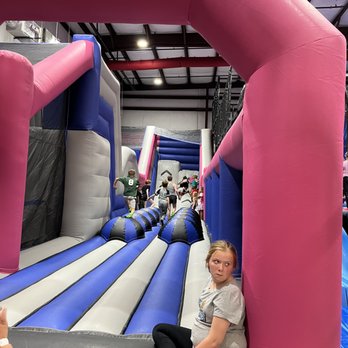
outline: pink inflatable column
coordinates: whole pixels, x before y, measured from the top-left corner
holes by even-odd
[[[317,348],[340,347],[340,297],[341,242],[342,154],[345,78],[345,40],[337,30],[329,23],[306,1],[298,0],[287,1],[269,0],[266,7],[264,0],[222,0],[218,2],[211,0],[194,0],[191,7],[191,23],[248,82],[245,96],[243,126],[243,286],[246,299],[249,340],[249,348]],[[233,163],[233,148],[228,152],[225,147],[214,156],[220,156],[229,164]]]
[[[21,238],[22,222],[26,176],[27,159],[29,136],[29,126],[30,112],[32,107],[33,93],[33,71],[32,66],[28,60],[18,54],[6,51],[0,51],[0,98],[0,136],[1,140],[0,155],[1,164],[0,177],[0,209],[1,213],[0,226],[0,239],[1,243],[0,260],[0,272],[10,273],[18,269]]]

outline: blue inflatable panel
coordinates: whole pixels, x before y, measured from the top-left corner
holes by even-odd
[[[205,212],[204,210],[205,216],[205,222],[207,226],[207,227],[209,231],[212,224],[212,193],[213,195],[212,188],[212,179],[210,175],[205,179],[205,186],[204,184],[205,190],[204,196],[205,202]]]
[[[344,308],[342,308],[342,313],[341,330],[341,348],[348,348],[348,308],[346,307]]]
[[[42,114],[42,129],[57,129],[66,130],[66,122],[67,122],[66,118],[68,105],[69,95],[69,91],[68,89],[64,91],[47,105],[44,108]]]
[[[230,241],[237,249],[238,261],[238,266],[235,271],[235,275],[240,276],[241,272],[242,248],[242,172],[230,167],[220,158],[219,164],[220,172],[220,181],[219,204],[220,207],[228,207],[228,214],[225,209],[220,209],[219,214],[219,219],[220,223],[219,230],[219,237],[217,238]]]
[[[342,307],[348,307],[348,296],[347,289],[346,287],[342,287]]]
[[[100,47],[94,36],[90,35],[73,35],[73,41],[86,40],[94,43],[94,67],[81,76],[71,87],[71,92],[70,115],[68,123],[68,129],[81,130],[91,130],[95,126],[99,112],[100,77],[101,63]]]
[[[93,129],[95,132],[104,138],[108,140],[110,139],[111,131],[110,133],[111,128],[110,121],[101,115],[99,115],[95,126]],[[104,109],[107,106],[109,105],[104,105]],[[105,109],[104,112],[106,111]],[[111,111],[113,110],[108,110]]]
[[[42,327],[63,330],[69,330],[83,315],[107,290],[149,244],[157,234],[149,232],[144,239],[136,240],[128,244],[96,268],[84,276],[67,290],[17,325],[17,327]]]
[[[128,213],[129,211],[128,207],[126,205],[123,195],[115,195],[115,205],[111,214],[111,218],[118,217],[116,216],[121,216]]]
[[[159,140],[159,146],[162,147],[172,147],[179,148],[177,147],[195,148],[199,148],[200,146],[201,145],[196,143],[184,141],[168,138],[161,136]]]
[[[181,163],[180,168],[180,170],[190,170],[199,171],[199,164],[195,164]]]
[[[136,311],[132,317],[124,334],[132,334],[151,333],[154,326],[159,323],[164,323],[177,324],[180,312],[187,261],[190,247],[186,244],[178,242],[170,245],[167,250],[155,274]]]
[[[220,204],[219,194],[220,180],[218,175],[215,170],[212,173],[212,191],[209,192],[212,194],[211,210],[212,220],[211,222],[210,231],[212,235],[212,241],[218,240],[219,238],[220,225],[219,214],[220,209],[219,202]]]
[[[0,279],[0,299],[1,301],[8,297],[13,295],[39,281],[65,266],[71,263],[104,244],[105,240],[101,236],[96,236],[89,240],[79,244],[71,248],[45,259],[40,262],[21,270],[6,277],[7,278]]]
[[[137,163],[139,161],[141,150],[140,148],[135,148],[137,149],[132,149],[135,151]]]
[[[153,163],[151,179],[151,184],[149,192],[150,195],[154,194],[156,189],[156,182],[158,166],[159,155],[157,151],[155,151],[154,155],[154,159]],[[150,202],[147,203],[150,205]]]
[[[185,155],[194,155],[199,156],[200,150],[199,148],[174,148],[161,147],[157,150],[161,154],[168,154]]]
[[[160,160],[173,160],[178,161],[182,163],[186,163],[193,164],[191,163],[198,164],[199,164],[199,156],[187,155],[189,156],[182,155],[164,154],[159,154]]]

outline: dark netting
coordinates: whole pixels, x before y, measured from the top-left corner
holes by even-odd
[[[21,248],[24,249],[58,237],[60,233],[63,207],[64,189],[65,157],[65,135],[63,130],[47,130],[36,127],[30,127],[30,135],[25,199],[22,230],[22,241]]]
[[[213,145],[213,149],[214,153],[215,153],[222,140],[236,119],[242,109],[243,103],[244,92],[245,84],[241,91],[237,105],[232,105],[232,70],[230,68],[227,81],[223,90],[220,89],[220,82],[218,82],[215,89],[213,101],[212,106],[212,127]]]

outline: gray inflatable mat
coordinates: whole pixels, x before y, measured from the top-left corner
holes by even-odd
[[[95,332],[73,332],[38,329],[10,328],[9,333],[9,339],[14,348],[107,348],[154,348],[154,344],[150,335],[133,335],[127,336],[106,334]]]

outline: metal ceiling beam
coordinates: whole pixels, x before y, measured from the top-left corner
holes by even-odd
[[[181,27],[183,36],[184,44],[184,48],[185,58],[189,58],[189,54],[187,42],[187,34],[186,25],[182,25]],[[191,83],[190,68],[188,67],[186,67],[187,81],[189,83]]]
[[[149,25],[147,24],[145,24],[143,25],[146,33],[147,39],[152,50],[154,56],[156,60],[159,60],[159,56],[157,51],[156,49],[156,45],[153,44],[151,31]],[[163,84],[166,84],[166,79],[163,71],[161,67],[158,67],[159,71],[162,81]]]
[[[105,25],[110,34],[112,40],[117,40],[117,34],[115,30],[111,24],[109,23],[105,23]],[[139,85],[140,83],[141,86],[142,82],[137,72],[136,71],[132,71],[134,77],[138,83]],[[126,51],[124,50],[121,51],[123,57],[128,61],[130,61],[130,59]]]
[[[109,35],[102,35],[103,40],[108,47],[113,51],[129,50],[139,50],[139,47],[137,45],[137,41],[142,35],[118,35],[116,40],[112,40]],[[165,47],[184,47],[184,42],[183,37],[181,33],[169,34],[155,34],[151,33],[151,45],[158,48]],[[197,33],[186,33],[186,42],[188,47],[199,48],[210,48],[211,46]]]
[[[122,95],[123,99],[159,99],[164,100],[168,99],[189,100],[204,100],[206,99],[206,95],[162,95],[154,94],[156,95],[150,94],[127,94],[125,93]],[[240,93],[236,93],[234,95],[238,98]],[[213,96],[209,96],[209,99],[213,99]]]
[[[123,106],[122,108],[123,110],[142,111],[186,111],[199,112],[212,111],[212,108],[196,107],[151,107],[139,106],[141,107],[133,106]]]
[[[187,58],[182,57],[178,58],[170,58],[149,60],[127,61],[111,61],[107,62],[107,66],[112,70],[122,71],[125,70],[142,70],[165,69],[175,68],[190,67],[209,67],[226,66],[230,66],[220,57],[195,57]]]
[[[70,26],[65,22],[59,22],[61,25],[70,36],[71,39],[75,33],[71,30]]]
[[[202,83],[180,84],[163,84],[159,86],[153,85],[148,85],[144,84],[140,86],[136,85],[128,86],[130,85],[124,84],[123,89],[125,91],[130,91],[134,90],[139,91],[145,91],[168,90],[176,90],[199,89],[204,89],[208,88],[215,89],[216,85],[215,81],[210,83]],[[245,83],[240,80],[236,80],[238,81],[234,81],[232,87],[235,88],[241,88],[243,87]],[[225,83],[220,83],[221,88],[224,88]]]
[[[336,16],[332,21],[331,23],[335,26],[337,27],[339,24],[341,18],[348,8],[348,0],[346,3]]]

